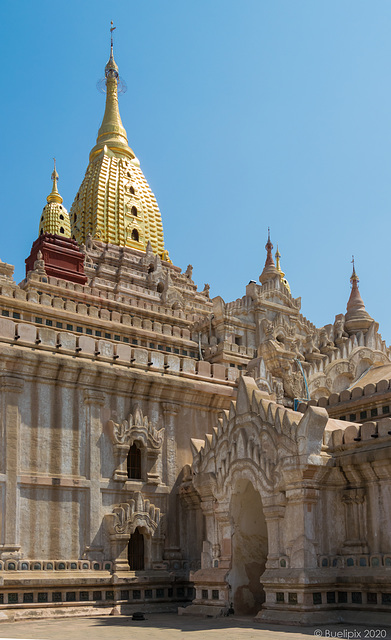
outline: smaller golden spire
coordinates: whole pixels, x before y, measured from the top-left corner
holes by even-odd
[[[277,249],[275,254],[276,264],[276,268],[279,272],[281,276],[281,278],[283,278],[285,274],[282,270],[280,266],[280,261],[281,255],[278,248],[278,242],[277,244]]]
[[[46,233],[54,234],[66,237],[71,237],[71,232],[70,221],[68,212],[62,204],[63,200],[59,193],[57,188],[58,174],[56,170],[56,162],[54,158],[54,169],[51,176],[53,183],[52,190],[47,198],[47,203],[43,209],[39,226],[39,235]]]
[[[47,201],[48,203],[55,202],[61,204],[63,201],[63,199],[59,193],[57,187],[57,182],[59,178],[59,176],[56,170],[56,162],[55,158],[53,158],[54,162],[54,169],[52,173],[51,178],[53,182],[52,190],[51,192],[47,197]]]
[[[291,293],[290,286],[286,278],[285,279],[285,274],[282,270],[280,265],[280,261],[281,255],[278,248],[278,243],[277,245],[277,249],[275,254],[276,262],[276,268],[280,276],[281,280],[281,281],[288,291]]]

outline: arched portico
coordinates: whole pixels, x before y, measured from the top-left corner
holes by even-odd
[[[281,608],[279,603],[281,583],[291,573],[294,581],[305,569],[316,570],[317,562],[315,531],[315,517],[319,480],[324,472],[324,461],[320,455],[327,416],[326,411],[309,407],[304,416],[275,403],[264,393],[259,390],[252,378],[242,377],[239,384],[237,402],[232,404],[229,412],[225,412],[211,435],[207,435],[205,441],[192,440],[193,454],[193,484],[201,499],[201,507],[205,520],[205,536],[201,561],[201,569],[193,574],[196,596],[188,612],[219,615],[233,604],[238,614],[259,614],[263,608]],[[299,599],[296,586],[289,597]]]

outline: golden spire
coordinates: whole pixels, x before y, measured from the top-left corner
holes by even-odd
[[[118,84],[119,78],[118,67],[114,59],[113,48],[113,32],[116,27],[113,27],[113,22],[111,22],[111,39],[110,58],[105,67],[106,97],[106,101],[105,110],[101,126],[98,132],[97,143],[90,153],[90,161],[105,147],[115,152],[125,154],[132,159],[136,156],[128,145],[127,134],[120,117],[118,102]]]
[[[291,293],[290,286],[287,280],[284,276],[285,276],[285,274],[282,270],[280,265],[280,261],[281,255],[278,248],[278,243],[277,245],[277,249],[275,254],[276,262],[276,268],[280,276],[282,282],[289,292],[290,293]]]
[[[278,243],[277,245],[277,249],[275,254],[276,262],[276,267],[279,272],[281,276],[281,278],[283,278],[285,274],[282,270],[280,266],[280,261],[281,255],[278,248]]]
[[[58,174],[56,170],[56,162],[54,157],[54,168],[51,177],[53,183],[51,193],[46,197],[47,203],[43,209],[39,226],[39,235],[46,233],[54,234],[66,237],[71,237],[71,228],[69,215],[65,207],[62,205],[63,199],[59,193],[57,188]]]
[[[57,187],[57,182],[59,177],[57,172],[56,169],[56,162],[55,158],[53,158],[54,162],[54,169],[52,173],[51,178],[53,182],[52,190],[50,194],[47,196],[47,201],[48,203],[55,202],[61,204],[63,201],[63,199],[59,193]]]

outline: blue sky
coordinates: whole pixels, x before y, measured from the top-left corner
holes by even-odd
[[[60,193],[68,210],[82,180],[103,114],[105,97],[95,89],[109,55],[109,20],[115,22],[115,57],[129,90],[120,99],[120,112],[131,145],[157,198],[162,213],[166,246],[174,263],[184,269],[191,262],[198,287],[210,282],[212,295],[220,295],[227,301],[243,296],[249,279],[258,280],[265,258],[266,227],[271,226],[272,241],[279,244],[282,265],[294,296],[302,296],[302,313],[319,327],[333,321],[336,314],[345,311],[350,289],[351,255],[355,255],[362,297],[388,344],[391,340],[389,280],[391,188],[391,2],[387,1],[307,0],[103,0],[55,3],[44,0],[1,0],[1,37],[3,54],[1,115],[2,135],[0,209],[3,224],[0,239],[0,258],[15,265],[16,280],[24,278],[24,262],[38,233],[39,218],[49,192],[53,155],[57,160]]]

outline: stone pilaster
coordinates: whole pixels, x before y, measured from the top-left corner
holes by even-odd
[[[342,498],[345,508],[345,515],[346,537],[343,546],[343,553],[368,553],[366,517],[366,501],[365,490],[362,488],[351,488],[343,492]]]
[[[101,408],[104,404],[104,395],[94,390],[84,390],[84,402],[86,406],[87,438],[88,447],[87,472],[88,478],[90,482],[89,497],[89,510],[88,519],[86,523],[86,529],[89,521],[89,545],[86,550],[91,558],[95,559],[95,554],[101,552],[103,548],[91,545],[101,525],[101,493],[100,489],[101,471],[101,466],[100,451],[98,443],[100,437],[102,433]],[[88,540],[88,533],[85,538]]]
[[[285,522],[289,522],[289,527],[285,534],[288,541],[286,553],[290,556],[289,566],[292,568],[311,568],[317,566],[317,545],[315,533],[315,506],[318,501],[318,490],[312,487],[295,487],[287,489],[286,493],[287,501],[287,517]]]
[[[218,535],[218,540],[216,540],[212,546],[212,563],[214,567],[230,569],[232,562],[232,526],[229,511],[229,501],[225,501],[217,503],[215,510]]]
[[[285,555],[285,550],[283,550],[283,525],[285,513],[285,497],[281,494],[273,499],[273,503],[264,506],[264,513],[267,526],[268,536],[268,553],[266,565],[267,569],[279,568],[279,558],[283,555]]]
[[[178,526],[179,522],[178,513],[178,498],[177,491],[175,486],[177,478],[177,451],[175,423],[175,419],[178,413],[179,409],[178,405],[170,402],[164,402],[162,406],[163,410],[165,430],[165,446],[166,458],[164,462],[165,466],[166,482],[170,490],[168,498],[168,511],[170,515],[170,521],[166,523],[166,542],[164,554],[164,559],[171,560],[181,558]]]
[[[3,535],[3,543],[0,547],[0,553],[13,553],[18,552],[20,548],[17,537],[17,522],[19,510],[19,496],[17,479],[19,467],[20,416],[18,401],[19,395],[23,390],[24,385],[23,380],[16,376],[2,376],[1,380],[3,425],[2,429],[3,457],[3,469],[6,475],[3,521],[4,532]]]
[[[110,535],[110,539],[112,552],[113,567],[115,572],[128,571],[130,570],[128,559],[128,546],[130,538],[130,534],[128,533],[120,534],[116,533]]]

